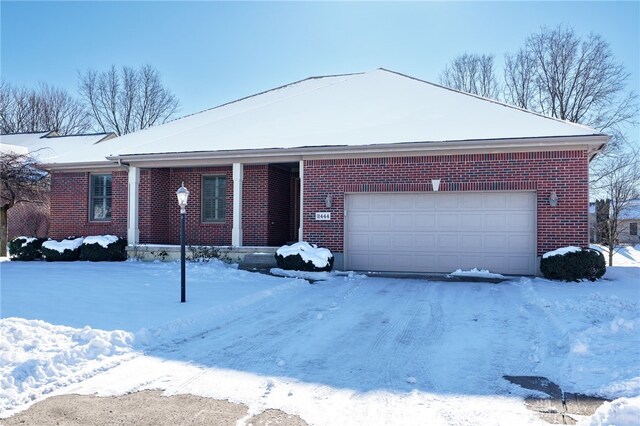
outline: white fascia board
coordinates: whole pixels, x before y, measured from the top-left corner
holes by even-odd
[[[608,136],[599,134],[586,136],[502,139],[496,140],[475,140],[432,142],[412,142],[354,146],[334,146],[287,148],[275,148],[252,150],[242,150],[141,154],[114,156],[106,157],[110,160],[143,167],[182,167],[198,165],[227,164],[239,161],[246,164],[281,162],[296,162],[303,158],[318,157],[316,158],[350,155],[375,155],[430,154],[460,154],[476,152],[499,152],[535,150],[560,150],[579,147],[587,149],[591,155],[601,150],[609,140]]]
[[[110,170],[120,170],[125,168],[118,163],[118,161],[101,161],[99,162],[85,162],[63,163],[45,163],[40,165],[46,170],[51,171],[77,171]]]

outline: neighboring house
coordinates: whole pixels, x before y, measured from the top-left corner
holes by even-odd
[[[541,254],[565,245],[588,246],[588,163],[607,143],[608,137],[588,127],[561,121],[382,69],[364,73],[310,78],[146,129],[52,159],[48,166],[52,173],[51,236],[114,234],[128,239],[129,244],[179,244],[179,208],[174,194],[183,181],[190,193],[187,209],[188,244],[230,246],[275,246],[302,239],[331,249],[336,255],[336,268],[371,271],[446,272],[477,267],[507,274],[535,274]]]
[[[640,199],[636,199],[631,201],[625,210],[622,210],[619,216],[619,227],[620,231],[619,238],[619,243],[636,244],[640,243],[640,233],[638,228],[640,223]]]
[[[49,163],[56,160],[59,156],[63,156],[70,152],[81,151],[90,145],[108,140],[115,137],[115,133],[105,133],[69,136],[60,136],[55,132],[40,132],[36,133],[6,134],[0,135],[0,152],[12,152],[20,154],[30,154],[36,157],[41,161]],[[50,222],[49,207],[50,203],[49,194],[44,193],[38,203],[20,203],[8,210],[8,239],[23,235],[44,237],[49,235]]]

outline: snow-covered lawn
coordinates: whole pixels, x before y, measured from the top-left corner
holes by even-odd
[[[242,271],[219,263],[187,264],[187,304],[179,304],[179,263],[1,262],[0,358],[0,417],[6,417],[47,396],[62,393],[113,395],[143,389],[164,389],[167,394],[190,393],[248,404],[251,416],[267,408],[279,408],[314,424],[540,424],[540,420],[521,403],[528,392],[502,379],[503,375],[546,376],[567,392],[595,394],[611,398],[632,397],[607,406],[612,410],[640,403],[640,351],[640,261],[640,251],[629,247],[627,267],[611,267],[601,282],[564,283],[524,278],[498,284],[447,282],[365,277],[357,274],[324,274],[325,280],[311,285],[301,279],[268,276]]]

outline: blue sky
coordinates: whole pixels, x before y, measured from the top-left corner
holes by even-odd
[[[310,76],[363,71],[384,67],[430,81],[437,81],[440,71],[451,58],[464,52],[495,53],[500,66],[504,52],[512,52],[522,45],[527,35],[539,30],[541,26],[570,25],[580,34],[599,33],[609,42],[615,55],[631,73],[630,88],[637,91],[640,85],[640,2],[272,2],[7,2],[0,2],[1,24],[1,70],[3,79],[14,84],[32,86],[42,81],[76,92],[77,71],[89,68],[105,69],[112,64],[138,66],[149,62],[160,71],[166,84],[181,101],[181,116]]]

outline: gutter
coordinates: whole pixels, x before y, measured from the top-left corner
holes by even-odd
[[[237,159],[258,158],[264,160],[271,157],[294,156],[322,156],[352,154],[377,154],[400,153],[421,151],[425,152],[436,151],[460,151],[474,149],[502,149],[515,148],[519,149],[528,148],[547,148],[586,145],[590,146],[589,153],[597,153],[605,146],[609,139],[607,135],[597,134],[598,135],[560,137],[483,140],[444,141],[430,142],[407,142],[357,146],[349,145],[310,147],[249,149],[217,151],[170,152],[164,153],[130,154],[108,156],[107,159],[113,161],[127,160],[130,164],[132,162],[155,161],[153,162],[217,159]]]

